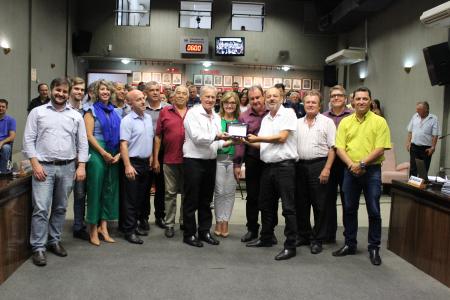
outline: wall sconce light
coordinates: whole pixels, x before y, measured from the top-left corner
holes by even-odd
[[[360,82],[363,83],[367,76],[367,75],[366,71],[362,70],[361,72],[360,70],[359,76]]]
[[[212,64],[212,63],[208,61],[204,61],[206,62],[203,62],[203,66],[206,68],[209,68]]]
[[[129,59],[123,59],[120,61],[124,64],[126,64],[130,63],[130,60]]]
[[[412,68],[413,67],[406,67],[405,65],[404,69],[407,74],[409,74]]]
[[[3,51],[5,55],[9,54],[11,51],[11,49],[9,45],[6,41],[2,41],[0,44],[0,47],[3,48]]]
[[[413,61],[409,60],[405,62],[403,68],[404,66],[404,71],[408,74],[409,74],[414,64]]]
[[[282,70],[286,72],[290,70],[290,67],[288,66],[284,66],[283,65]]]

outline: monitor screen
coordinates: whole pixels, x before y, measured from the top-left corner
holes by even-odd
[[[219,56],[244,56],[245,54],[245,38],[241,37],[216,37],[215,42],[215,54]]]

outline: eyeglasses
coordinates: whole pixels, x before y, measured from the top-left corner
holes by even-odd
[[[238,104],[234,102],[226,102],[222,104],[225,106],[235,106]]]
[[[344,97],[346,95],[342,94],[332,94],[334,95],[330,95],[330,98],[340,97]]]

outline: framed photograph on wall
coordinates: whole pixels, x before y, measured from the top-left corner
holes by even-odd
[[[253,78],[251,77],[244,77],[243,80],[243,86],[244,88],[248,88],[252,86],[253,84]]]
[[[196,74],[198,75],[194,75],[194,80],[193,78],[194,85],[203,85],[203,76],[200,74]]]
[[[176,85],[180,85],[181,83],[181,74],[172,74],[172,84]]]
[[[233,82],[237,82],[240,88],[242,88],[242,84],[243,84],[242,80],[242,76],[234,76],[233,81]]]
[[[268,88],[272,87],[273,86],[272,82],[272,78],[266,78],[265,76],[263,83],[263,88],[267,89]]]
[[[232,86],[233,78],[234,77],[230,75],[226,75],[224,76],[223,77],[223,86]]]
[[[280,83],[282,83],[282,78],[273,78],[273,85]]]
[[[141,78],[141,72],[132,72],[132,81],[138,83],[142,81]]]
[[[292,84],[292,89],[297,90],[301,90],[302,86],[301,83],[303,82],[299,79],[293,79]]]
[[[253,77],[253,85],[258,85],[262,87],[263,83],[263,81],[262,77]]]
[[[314,89],[320,91],[321,87],[321,81],[319,80],[312,80],[312,89]]]
[[[150,72],[142,72],[142,81],[146,83],[152,81],[152,73]]]
[[[169,73],[163,73],[162,80],[162,84],[168,84],[168,85],[172,84],[171,74]]]
[[[311,88],[311,79],[303,79],[302,82],[302,89],[305,90],[310,90]]]
[[[283,82],[284,86],[285,84],[285,89],[288,90],[290,90],[292,87],[292,79],[284,79]]]
[[[161,83],[161,73],[152,73],[152,81],[154,81],[160,83]]]
[[[213,75],[211,75],[207,74],[209,75],[204,75],[203,77],[203,81],[204,85],[213,85]]]
[[[214,85],[217,86],[222,86],[223,84],[222,78],[223,79],[221,75],[215,75],[214,78]]]

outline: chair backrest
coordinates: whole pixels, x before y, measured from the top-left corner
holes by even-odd
[[[382,170],[389,171],[395,170],[396,168],[396,160],[394,146],[392,143],[392,148],[388,150],[385,150],[384,153],[385,160],[383,162],[382,166]]]

